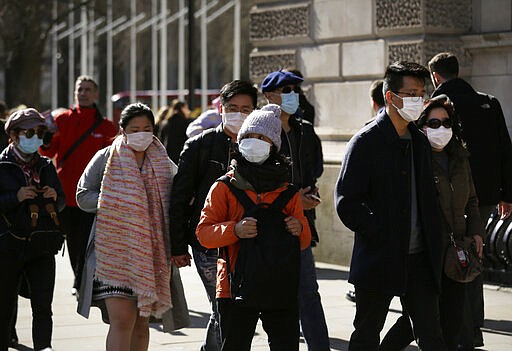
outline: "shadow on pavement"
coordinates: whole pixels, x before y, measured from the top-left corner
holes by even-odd
[[[512,336],[512,321],[508,320],[494,320],[486,319],[484,322],[484,326],[483,330],[486,332],[491,333],[507,335]]]
[[[206,329],[210,316],[210,314],[208,313],[191,310],[189,310],[190,319],[191,323],[187,328],[199,328]],[[161,322],[149,323],[149,327],[157,331],[163,332],[163,330]],[[170,333],[172,335],[185,335],[178,330]]]
[[[348,272],[333,269],[325,268],[318,268],[317,266],[316,271],[317,275],[317,279],[322,280],[348,280]]]
[[[31,348],[22,344],[18,344],[14,349],[20,351],[33,351],[33,348]]]

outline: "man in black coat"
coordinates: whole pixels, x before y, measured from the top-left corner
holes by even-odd
[[[205,288],[212,307],[212,312],[207,328],[206,340],[201,347],[201,351],[215,351],[221,349],[220,329],[215,297],[218,250],[205,248],[200,245],[196,237],[195,232],[204,203],[210,188],[218,178],[226,173],[230,162],[230,154],[236,139],[238,131],[247,115],[253,111],[257,103],[257,90],[250,82],[235,80],[225,85],[220,92],[222,123],[216,128],[208,129],[197,135],[187,140],[179,158],[178,171],[173,180],[170,203],[171,252],[173,261],[180,267],[190,265],[191,256],[188,252],[188,245],[192,246],[192,251],[196,268]]]
[[[512,210],[512,145],[500,104],[495,97],[475,91],[471,85],[459,77],[459,63],[454,53],[444,52],[436,55],[429,62],[429,68],[433,84],[436,88],[433,93],[433,97],[443,94],[447,95],[453,103],[462,125],[463,136],[470,152],[469,160],[479,202],[481,216],[485,224],[489,215],[497,206],[499,214],[503,220],[510,215]],[[470,349],[474,347],[483,346],[483,339],[481,329],[484,321],[483,278],[481,275],[468,285],[465,319],[469,324],[463,328],[462,345],[464,349]]]
[[[312,236],[312,246],[320,240],[314,224],[315,216],[315,207],[320,203],[316,183],[323,171],[323,156],[320,140],[314,131],[313,125],[301,117],[299,101],[299,86],[303,79],[291,72],[282,70],[272,72],[265,77],[261,86],[262,92],[270,103],[278,104],[281,108],[281,113],[280,117],[282,126],[281,137],[282,143],[280,153],[292,160],[289,175],[289,182],[298,188],[300,193],[305,215],[308,220]],[[299,305],[301,328],[309,350],[321,351],[330,350],[330,343],[327,326],[319,292],[312,249],[310,246],[301,252],[301,265],[299,295]]]
[[[356,315],[354,321],[355,330],[350,337],[349,350],[377,350],[379,346],[379,334],[383,327],[391,300],[395,296],[399,296],[413,323],[414,333],[421,350],[446,350],[440,327],[438,302],[442,262],[442,226],[432,171],[430,143],[412,122],[418,118],[422,109],[428,72],[423,66],[409,62],[395,62],[386,69],[383,88],[386,106],[374,120],[357,133],[348,144],[335,192],[335,203],[338,215],[345,225],[356,233],[349,278],[349,282],[354,284],[356,293]]]

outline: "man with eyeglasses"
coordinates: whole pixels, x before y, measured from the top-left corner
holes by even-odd
[[[236,142],[238,132],[246,117],[256,108],[257,100],[257,90],[249,81],[235,80],[223,86],[220,92],[220,111],[222,118],[222,123],[215,128],[208,129],[197,135],[187,140],[181,153],[178,165],[178,172],[174,177],[170,203],[171,252],[174,263],[179,267],[190,265],[191,256],[188,252],[188,245],[192,246],[192,253],[197,270],[205,288],[212,307],[212,312],[207,328],[206,339],[201,348],[202,351],[213,351],[221,349],[219,319],[216,303],[216,280],[218,249],[207,249],[200,245],[196,237],[195,232],[204,203],[210,188],[219,177],[225,174],[230,163],[230,153]]]
[[[55,117],[55,123],[57,130],[53,137],[46,135],[43,140],[44,144],[40,149],[40,154],[52,158],[56,156],[57,172],[66,196],[66,206],[61,215],[65,231],[69,257],[75,276],[72,292],[73,296],[79,287],[85,254],[90,230],[95,216],[82,210],[78,206],[76,200],[76,190],[78,181],[88,163],[98,150],[110,145],[117,132],[115,125],[103,117],[96,104],[99,95],[98,86],[94,79],[90,76],[82,75],[77,78],[74,92],[76,105]]]
[[[323,171],[323,158],[320,140],[314,131],[312,124],[300,117],[299,108],[299,85],[304,79],[288,71],[279,70],[268,74],[262,82],[261,89],[269,103],[274,103],[281,107],[281,120],[282,126],[281,137],[282,143],[280,152],[292,160],[289,175],[289,182],[297,187],[301,196],[304,212],[310,226],[312,238],[312,247],[320,240],[314,224],[315,216],[315,208],[320,202],[318,190],[316,183]],[[299,293],[299,309],[302,332],[308,346],[308,350],[321,351],[330,349],[330,344],[327,326],[319,292],[312,250],[311,246],[301,252],[301,267]]]
[[[497,208],[497,212],[501,219],[509,217],[512,211],[512,145],[500,103],[495,97],[475,91],[471,85],[459,77],[459,64],[456,56],[449,52],[443,52],[434,56],[428,64],[435,90],[432,95],[433,97],[443,94],[447,95],[453,103],[456,112],[460,118],[464,140],[470,153],[469,159],[475,187],[479,202],[479,207],[482,220],[486,223],[490,214]],[[468,283],[465,308],[465,323],[461,339],[461,350],[469,350],[484,345],[481,328],[484,322],[483,275],[479,275],[476,279]]]
[[[446,350],[441,331],[438,305],[442,262],[442,222],[433,177],[430,143],[412,122],[420,116],[428,73],[425,67],[412,62],[400,61],[387,66],[383,88],[386,109],[381,109],[375,120],[361,129],[348,143],[340,174],[335,189],[335,204],[338,215],[344,224],[356,233],[349,276],[349,282],[355,285],[356,301],[355,329],[350,338],[349,350],[378,350],[381,331],[385,322],[391,300],[395,296],[400,296],[402,305],[411,317],[415,337],[421,350],[430,351],[441,351]]]

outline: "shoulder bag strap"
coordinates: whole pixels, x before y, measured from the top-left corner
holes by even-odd
[[[76,140],[74,144],[69,148],[60,160],[57,165],[57,169],[61,168],[63,163],[90,134],[102,123],[104,119],[99,111],[96,106],[96,120],[94,124],[83,134],[82,134],[80,138]]]

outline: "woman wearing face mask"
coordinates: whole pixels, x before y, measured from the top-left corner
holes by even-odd
[[[106,350],[147,350],[149,339],[148,321],[151,315],[159,317],[171,307],[170,276],[171,276],[168,213],[169,194],[176,167],[168,157],[164,147],[153,134],[154,118],[150,108],[140,103],[133,103],[122,111],[120,122],[121,133],[110,146],[98,152],[89,163],[79,181],[77,191],[77,202],[83,210],[96,213],[95,223],[91,232],[82,281],[78,312],[88,318],[90,304],[106,305],[110,326],[106,342]]]
[[[221,323],[222,351],[240,351],[250,350],[257,320],[261,319],[268,337],[271,350],[288,351],[299,349],[299,326],[298,303],[292,299],[289,306],[282,306],[278,309],[263,309],[255,307],[240,305],[230,298],[230,290],[227,271],[228,267],[226,252],[229,256],[229,271],[233,272],[242,241],[263,236],[259,231],[258,218],[248,216],[244,217],[244,208],[230,188],[241,190],[255,203],[274,203],[288,188],[288,163],[278,152],[281,145],[281,122],[279,118],[280,113],[278,105],[267,105],[261,110],[254,110],[244,122],[238,134],[238,151],[234,153],[232,164],[226,180],[229,184],[219,181],[211,187],[203,209],[196,233],[201,244],[208,248],[228,247],[218,262],[217,287],[216,294]],[[299,193],[293,190],[291,197],[282,210],[285,216],[284,223],[286,235],[298,237],[296,244],[297,254],[297,265],[300,266],[299,247],[303,250],[310,245],[311,236],[307,220],[304,215]],[[298,284],[296,290],[292,292],[292,296],[298,296]],[[275,222],[275,227],[284,224]],[[298,282],[299,267],[296,268]],[[280,252],[284,256],[288,252]],[[274,288],[269,284],[268,289]],[[270,235],[276,233],[264,233]]]
[[[30,287],[30,295],[33,318],[32,336],[35,350],[51,350],[52,322],[52,312],[51,307],[55,281],[55,255],[61,246],[63,238],[58,230],[59,222],[51,219],[58,218],[57,213],[65,207],[64,194],[54,166],[51,160],[38,154],[38,149],[42,144],[42,138],[47,128],[44,119],[37,110],[30,108],[17,111],[10,116],[5,125],[5,130],[10,139],[10,143],[0,155],[0,280],[2,284],[0,291],[0,350],[7,350],[10,330],[10,323],[16,305],[19,283],[23,273]],[[49,242],[50,237],[55,239],[54,246]],[[38,234],[45,230],[45,237]]]
[[[439,202],[446,230],[442,234],[444,243],[443,248],[445,252],[451,240],[449,233],[452,232],[455,240],[462,240],[464,236],[473,238],[477,253],[482,258],[483,244],[482,236],[485,230],[479,214],[478,203],[474,187],[468,159],[469,154],[464,145],[458,120],[454,112],[452,104],[446,95],[440,95],[428,102],[416,123],[431,143],[434,179],[438,192]],[[440,300],[440,315],[442,331],[448,350],[457,350],[457,339],[463,316],[463,304],[465,297],[465,283],[460,283],[452,280],[443,273]],[[402,316],[383,339],[380,350],[403,350],[413,339],[412,330],[407,316]]]

